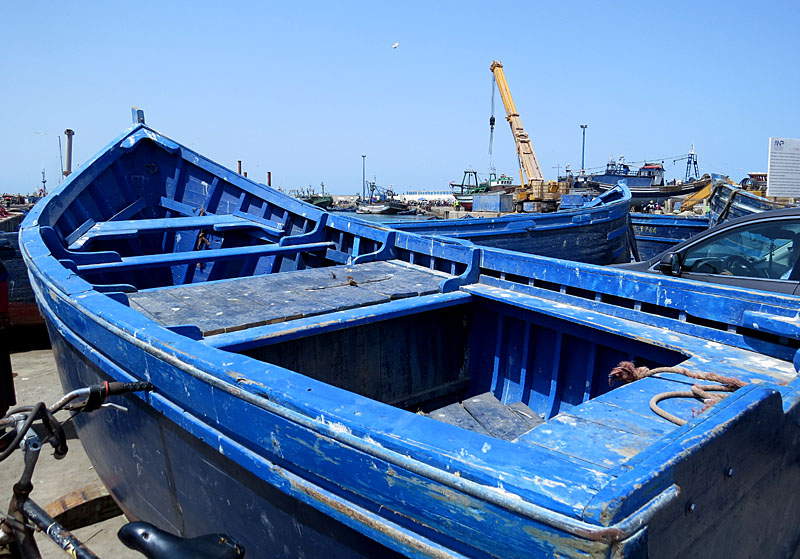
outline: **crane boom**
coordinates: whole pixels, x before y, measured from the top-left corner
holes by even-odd
[[[503,66],[500,61],[493,61],[490,68],[494,75],[506,112],[506,118],[510,125],[515,142],[522,169],[527,177],[527,181],[521,182],[525,186],[531,186],[535,182],[540,184],[543,180],[543,175],[532,147],[530,139],[522,126],[521,120],[517,112],[506,80],[504,75]]]

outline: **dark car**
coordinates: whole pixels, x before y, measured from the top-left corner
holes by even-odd
[[[800,207],[758,213],[728,221],[687,240],[646,261],[615,265],[615,267],[652,273],[658,273],[683,278],[782,293],[800,294],[800,266],[796,265],[800,251]]]

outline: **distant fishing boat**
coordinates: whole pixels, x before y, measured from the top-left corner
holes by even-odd
[[[117,398],[124,407],[105,407],[89,418],[75,417],[80,438],[94,468],[129,518],[144,519],[184,536],[223,532],[245,545],[248,557],[360,558],[375,557],[489,558],[572,557],[596,558],[790,556],[800,538],[797,462],[800,407],[798,297],[708,284],[490,248],[383,227],[318,209],[230,171],[141,123],[128,130],[82,166],[31,211],[20,229],[21,248],[40,308],[46,318],[61,381],[66,390],[106,381],[149,381],[156,390]],[[725,398],[693,399],[689,374],[726,387]]]
[[[333,197],[325,193],[324,188],[324,183],[321,183],[321,194],[309,187],[308,189],[291,191],[289,194],[303,201],[323,209],[327,209],[331,207],[334,201]]]
[[[358,203],[356,209],[356,213],[367,214],[372,214],[391,215],[404,213],[409,210],[409,205],[399,200],[395,200],[396,193],[391,188],[387,189],[383,189],[379,187],[372,181],[369,185],[370,196],[368,200]]]
[[[385,201],[359,204],[356,209],[356,213],[367,214],[380,214],[385,215],[398,214],[402,214],[408,211],[409,209],[408,205],[402,202],[391,200],[387,200]]]
[[[546,213],[511,214],[494,218],[470,218],[395,222],[388,225],[393,228],[424,235],[433,235],[473,242],[478,245],[596,264],[622,263],[630,260],[629,214],[631,199],[630,190],[623,183],[611,189],[580,208]]]
[[[710,174],[690,179],[687,171],[687,181],[668,183],[665,179],[665,171],[662,163],[646,163],[639,167],[635,167],[625,162],[621,156],[618,161],[611,159],[603,172],[576,178],[576,186],[586,186],[597,192],[603,192],[617,184],[619,180],[626,180],[632,195],[632,204],[637,207],[642,207],[650,201],[662,203],[670,197],[688,195],[701,189],[710,183]]]
[[[470,169],[464,171],[461,183],[450,182],[450,186],[453,191],[453,195],[460,207],[467,211],[473,211],[473,197],[477,194],[483,194],[493,192],[504,192],[508,193],[513,191],[518,187],[513,184],[513,179],[502,174],[498,177],[495,172],[491,172],[486,180],[480,180],[477,171]]]

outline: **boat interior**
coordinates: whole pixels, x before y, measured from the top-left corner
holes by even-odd
[[[791,361],[798,344],[754,325],[766,299],[712,308],[698,304],[697,293],[647,278],[627,282],[622,271],[488,249],[460,242],[390,230],[355,219],[334,216],[180,151],[165,151],[166,139],[154,141],[146,129],[139,129],[139,138],[101,173],[61,194],[60,214],[42,215],[42,239],[63,265],[100,292],[142,313],[158,324],[213,348],[242,354],[386,404],[499,439],[536,444],[607,466],[624,460],[675,426],[649,412],[648,401],[655,394],[687,385],[687,378],[655,377],[612,389],[608,373],[623,360],[647,367],[676,366],[692,358],[665,342],[662,328],[668,327],[674,338],[695,336]],[[558,433],[578,423],[597,434],[592,440],[628,441],[609,451],[565,447],[585,443]],[[673,411],[691,415],[692,402],[672,401]],[[787,314],[776,295],[772,311]]]

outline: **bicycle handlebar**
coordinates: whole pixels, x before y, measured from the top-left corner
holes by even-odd
[[[130,392],[145,391],[151,391],[155,388],[151,383],[139,381],[137,382],[112,382],[108,383],[108,396],[117,395]]]
[[[31,522],[63,549],[79,559],[97,559],[96,555],[90,551],[78,540],[28,497],[34,488],[32,482],[33,473],[43,441],[48,441],[55,449],[54,458],[63,458],[67,452],[67,439],[61,424],[54,414],[61,410],[72,410],[76,414],[85,411],[92,411],[102,406],[108,397],[136,391],[150,391],[155,388],[148,382],[103,382],[69,392],[48,408],[44,402],[39,402],[32,406],[17,407],[0,419],[0,463],[17,450],[22,450],[24,457],[24,465],[20,480],[14,486],[14,495],[9,506],[7,515],[0,514],[0,545],[9,546],[13,557],[41,557],[33,537]],[[227,559],[227,555],[208,555],[216,559]],[[244,554],[231,557],[238,559]]]
[[[88,387],[74,390],[66,394],[48,409],[53,413],[65,408],[81,411],[92,411],[100,407],[104,402],[107,397],[137,391],[150,391],[154,390],[154,386],[147,382],[102,382]],[[86,398],[81,404],[69,405],[70,403],[79,398]]]
[[[32,425],[37,419],[41,421],[50,436],[49,439],[55,450],[55,457],[59,459],[65,457],[67,450],[63,428],[53,415],[64,408],[78,412],[96,410],[103,404],[108,397],[136,391],[152,391],[155,387],[147,382],[104,382],[74,390],[66,394],[48,409],[42,401],[33,406],[16,408],[12,410],[4,417],[0,419],[0,429],[14,427],[20,421],[24,422],[16,430],[13,440],[9,444],[0,446],[0,461],[4,460],[13,452]],[[81,398],[81,402],[74,404],[72,402]]]

